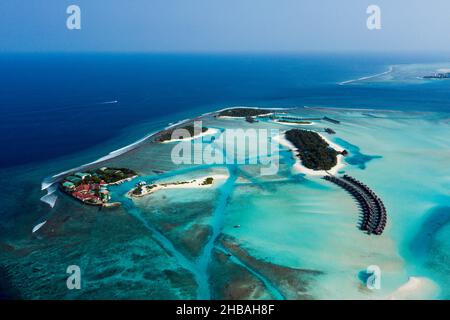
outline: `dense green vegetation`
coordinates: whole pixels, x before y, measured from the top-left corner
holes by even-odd
[[[297,120],[295,121],[291,120],[287,120],[281,119],[283,120],[278,120],[285,123],[295,124],[306,125],[313,123],[310,121],[303,121]]]
[[[224,110],[219,113],[219,116],[242,117],[251,117],[269,113],[272,111],[263,109],[243,108],[233,108],[235,109],[230,109]]]
[[[113,183],[125,179],[138,175],[135,171],[127,168],[113,168],[105,167],[107,168],[102,168],[86,172],[92,175],[84,179],[84,182],[88,183],[89,182],[97,183],[103,180],[107,183]]]
[[[202,185],[209,185],[213,183],[214,178],[212,177],[207,177],[202,183]]]
[[[179,129],[183,129],[187,130],[192,138],[197,132],[194,131],[194,124],[190,124],[183,127],[179,127],[173,128],[166,130],[161,131],[157,137],[156,136],[156,141],[160,142],[172,140],[172,134],[175,130]],[[209,129],[206,127],[201,127],[201,131],[202,133],[207,131]],[[185,137],[176,137],[176,139],[181,138],[187,138]]]
[[[337,164],[337,156],[338,152],[330,147],[326,141],[321,136],[315,132],[311,131],[297,129],[293,129],[285,132],[286,139],[290,141],[298,150],[298,154],[304,166],[310,169],[317,170],[328,170]]]
[[[135,188],[132,192],[133,195],[141,195],[143,190],[143,187],[141,186],[139,186]]]
[[[144,191],[148,192],[152,189],[156,187],[157,186],[153,184],[151,185],[139,185],[135,188],[132,190],[131,194],[137,196],[142,195]]]

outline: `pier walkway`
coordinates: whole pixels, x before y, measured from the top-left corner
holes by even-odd
[[[324,177],[324,179],[333,183],[341,187],[351,194],[356,199],[359,204],[363,214],[360,226],[360,230],[366,231],[370,234],[381,235],[386,225],[387,219],[387,211],[382,201],[367,185],[348,175],[345,175],[341,178],[329,175]]]

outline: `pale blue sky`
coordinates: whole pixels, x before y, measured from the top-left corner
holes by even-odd
[[[450,51],[450,0],[338,0],[48,0],[0,0],[0,51],[37,51],[41,52],[56,51],[142,51],[146,52],[163,51],[188,52],[193,51],[378,51]],[[382,12],[382,31],[369,31],[366,27],[366,7],[371,4],[380,5]],[[71,4],[80,5],[82,12],[82,30],[70,31],[66,29],[66,7]]]

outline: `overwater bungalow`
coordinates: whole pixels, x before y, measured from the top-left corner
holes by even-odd
[[[370,234],[380,235],[386,226],[387,218],[386,208],[381,200],[368,186],[352,177],[345,174],[342,178],[340,178],[333,176],[325,176],[324,179],[334,183],[344,189],[352,195],[358,203],[363,215],[360,225],[360,230],[366,231]]]

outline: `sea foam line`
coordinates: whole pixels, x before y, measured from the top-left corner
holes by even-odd
[[[360,77],[362,78],[353,79],[345,81],[339,83],[339,85],[343,85],[355,82],[366,80],[374,78],[391,73],[393,70],[393,66],[389,66],[389,68],[387,71],[380,73],[368,76]]]

